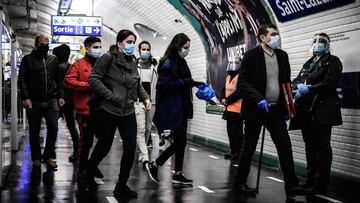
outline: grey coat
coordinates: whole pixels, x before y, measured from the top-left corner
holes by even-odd
[[[89,78],[89,83],[94,92],[103,99],[100,103],[100,108],[112,114],[119,116],[126,116],[134,113],[134,102],[136,102],[138,98],[141,102],[150,98],[140,82],[140,77],[137,70],[137,61],[132,57],[126,58],[123,53],[118,51],[115,45],[110,47],[110,53],[104,55],[97,60],[93,68],[93,71]]]

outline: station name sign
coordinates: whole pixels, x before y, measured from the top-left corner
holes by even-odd
[[[51,26],[52,34],[55,35],[61,35],[82,36],[101,36],[102,34],[102,17],[96,16],[52,16],[51,22]]]
[[[355,2],[355,0],[268,0],[269,3],[277,18],[280,22],[284,22],[302,17],[313,14],[323,11],[328,10],[348,4]]]

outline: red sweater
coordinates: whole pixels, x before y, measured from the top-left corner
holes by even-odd
[[[64,79],[64,87],[69,89],[73,91],[73,103],[77,114],[82,114],[89,115],[89,105],[88,107],[89,96],[91,92],[90,87],[88,81],[88,79],[92,71],[92,66],[89,60],[85,57],[82,57],[84,58],[78,60],[74,63],[71,66]]]

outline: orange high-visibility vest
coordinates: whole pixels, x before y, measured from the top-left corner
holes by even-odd
[[[238,74],[231,80],[230,81],[231,76],[229,74],[226,78],[225,89],[225,96],[226,98],[232,94],[236,89],[238,78],[239,74]],[[240,113],[241,109],[242,102],[242,98],[231,104],[227,105],[225,110],[231,112]]]

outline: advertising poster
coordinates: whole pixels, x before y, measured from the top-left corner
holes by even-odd
[[[246,51],[255,47],[258,44],[256,36],[258,31],[258,27],[263,24],[272,22],[268,14],[260,0],[210,0],[182,0],[174,1],[168,0],[171,4],[186,16],[197,30],[202,38],[207,49],[207,81],[215,91],[219,98],[224,87],[226,75],[226,70],[229,60],[235,56],[242,56]],[[207,112],[212,113],[220,112],[222,109],[214,105],[207,105]]]

